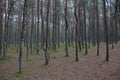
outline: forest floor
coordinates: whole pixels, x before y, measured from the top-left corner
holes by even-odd
[[[98,56],[96,56],[96,47],[93,47],[89,49],[89,53],[88,55],[84,55],[84,50],[82,50],[79,54],[79,62],[75,62],[75,48],[69,48],[69,54],[70,56],[66,58],[65,56],[65,52],[63,48],[60,48],[56,51],[58,52],[50,51],[51,61],[50,59],[50,64],[47,66],[44,65],[44,53],[41,51],[38,55],[34,53],[29,55],[29,60],[26,61],[24,56],[23,65],[23,72],[24,73],[20,74],[17,73],[18,69],[18,53],[15,53],[17,52],[13,50],[9,50],[7,55],[8,55],[6,59],[4,60],[1,59],[0,62],[0,80],[120,80],[120,43],[114,46],[116,47],[113,49],[112,50],[110,45],[110,61],[108,62],[105,61],[105,46],[103,43],[100,47],[100,55]]]

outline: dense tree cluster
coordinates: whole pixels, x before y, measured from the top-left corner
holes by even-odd
[[[65,48],[65,57],[69,56],[69,52],[68,50],[69,46],[72,46],[76,48],[75,54],[76,56],[75,60],[79,62],[78,51],[79,51],[83,50],[81,49],[85,49],[85,55],[89,54],[88,53],[88,49],[92,46],[97,46],[97,54],[95,55],[99,55],[99,47],[101,42],[105,42],[106,44],[106,60],[109,61],[109,44],[112,44],[112,48],[114,48],[114,44],[117,43],[120,39],[120,1],[118,0],[0,0],[0,56],[4,58],[6,57],[8,48],[12,47],[16,47],[19,54],[19,72],[23,71],[22,70],[22,60],[24,48],[26,48],[26,58],[27,60],[30,53],[36,52],[38,55],[41,50],[45,51],[44,52],[45,58],[45,65],[49,64],[50,56],[48,52],[51,49],[57,51],[57,47],[59,47],[64,44]]]

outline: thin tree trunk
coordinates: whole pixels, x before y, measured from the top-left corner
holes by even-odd
[[[67,4],[68,6],[67,0],[65,0],[65,45],[66,55],[64,56],[68,57],[69,56],[68,53],[68,20],[67,17],[68,19],[67,14],[68,16],[67,11]]]
[[[4,48],[3,48],[3,56],[5,58],[6,57],[6,52],[7,52],[7,43],[8,43],[8,26],[9,26],[9,22],[10,22],[10,16],[12,11],[13,11],[13,6],[14,6],[14,0],[10,0],[8,1],[8,14],[7,14],[7,10],[5,9],[5,30],[4,30]],[[6,0],[5,0],[6,1]],[[6,2],[5,3],[6,3]],[[8,15],[8,16],[7,16]]]
[[[75,40],[76,52],[76,61],[80,61],[78,59],[78,22],[77,9],[77,0],[75,0],[75,2],[74,7],[75,5],[74,9],[74,13],[76,21],[75,28],[75,37],[76,35]]]
[[[97,57],[99,54],[99,18],[98,5],[98,0],[96,0],[96,21],[97,33]]]
[[[3,27],[2,22],[3,18],[2,15],[3,17],[2,10],[2,0],[0,2],[0,57],[2,54],[2,31]]]
[[[22,65],[23,61],[22,60],[23,56],[23,52],[24,42],[24,37],[25,23],[25,19],[26,13],[27,1],[29,0],[24,0],[23,14],[23,19],[22,26],[20,34],[20,46],[19,59],[19,73],[23,72],[22,71]]]
[[[41,21],[42,19],[41,24],[41,30],[42,28],[41,35],[41,43],[42,43],[41,47],[43,48],[44,47],[43,43],[44,45],[44,20],[43,9],[44,11],[43,6],[43,0],[41,0]]]
[[[86,22],[86,13],[85,4],[85,0],[83,0],[83,11],[84,19],[84,23],[85,35],[85,54],[88,54],[87,41],[87,35]]]
[[[30,42],[30,53],[32,53],[33,49],[33,33],[34,21],[34,1],[30,0],[32,1],[32,15],[31,28],[30,39],[31,39]]]
[[[42,47],[45,53],[45,65],[48,65],[49,63],[50,57],[48,53],[48,37],[49,33],[48,35],[49,31],[48,28],[49,30],[49,12],[50,4],[50,0],[48,0],[47,6],[47,10],[46,23],[47,21],[46,26],[46,34],[44,38],[43,36],[44,40],[43,38],[44,42],[43,41],[43,47]],[[44,44],[45,42],[45,47],[44,49]]]
[[[40,12],[39,7],[39,1],[41,0],[37,0],[37,22],[38,20],[37,25],[37,55],[39,52],[39,10]]]
[[[103,4],[104,16],[104,21],[105,33],[106,45],[106,61],[109,61],[109,45],[108,42],[109,44],[108,31],[107,21],[106,8],[106,2],[107,1],[103,0]]]

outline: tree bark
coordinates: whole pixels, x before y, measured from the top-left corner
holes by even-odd
[[[67,4],[67,0],[65,0],[65,45],[66,55],[64,56],[68,57],[69,56],[68,53],[68,20],[67,17],[68,19],[67,15],[68,17],[67,11],[68,7],[67,9],[68,2]]]
[[[97,57],[99,54],[99,15],[98,4],[98,0],[96,0],[96,21],[97,33]]]
[[[0,57],[2,54],[2,34],[3,26],[2,22],[3,18],[2,15],[3,17],[2,10],[2,0],[0,2]]]
[[[106,2],[107,1],[103,0],[103,5],[104,15],[103,13],[104,17],[104,21],[105,33],[106,46],[106,61],[109,61],[109,44],[108,31],[107,21],[106,8]]]
[[[39,10],[40,12],[39,8],[39,4],[40,0],[37,0],[37,55],[39,52],[39,19],[40,21],[39,16]]]
[[[83,0],[83,11],[84,19],[84,23],[85,35],[85,54],[88,54],[87,41],[87,35],[86,22],[86,13],[85,4],[85,0]]]
[[[29,0],[24,0],[23,14],[23,19],[22,26],[20,34],[20,46],[19,59],[19,73],[23,72],[22,71],[22,65],[23,61],[22,60],[23,56],[23,52],[24,42],[24,37],[25,23],[26,12],[27,2]]]
[[[74,7],[75,5],[74,9],[74,13],[76,21],[75,28],[75,37],[76,35],[75,40],[76,52],[76,61],[80,61],[78,59],[78,22],[77,9],[77,0],[75,0],[75,2]]]

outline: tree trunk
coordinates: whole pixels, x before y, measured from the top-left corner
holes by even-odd
[[[45,37],[42,38],[44,38],[43,41],[44,39],[43,46],[43,47],[42,47],[45,53],[45,65],[48,65],[49,63],[50,57],[48,53],[48,37],[49,33],[48,35],[49,31],[49,14],[50,10],[49,12],[50,4],[50,0],[48,0],[47,6],[47,10],[46,21],[46,33]],[[44,44],[45,44],[45,48],[44,49]]]
[[[30,42],[30,53],[32,53],[33,49],[33,33],[34,21],[34,1],[30,0],[32,1],[32,15],[31,28],[30,39],[31,39]]]
[[[5,58],[6,57],[6,52],[7,52],[7,43],[8,43],[8,27],[10,22],[10,16],[13,10],[13,6],[14,6],[14,0],[10,0],[8,1],[8,14],[7,14],[7,10],[5,9],[5,29],[4,29],[4,48],[3,48],[3,56]],[[5,0],[6,1],[6,0]],[[6,2],[5,3],[6,3]],[[7,6],[6,6],[7,7]],[[7,16],[8,15],[8,16]]]
[[[109,42],[108,34],[108,30],[107,21],[106,8],[106,2],[107,1],[103,0],[103,5],[104,15],[103,13],[104,17],[104,21],[105,33],[106,46],[106,61],[109,61],[109,46],[108,42]]]
[[[75,0],[75,2],[74,7],[75,5],[74,9],[74,13],[76,21],[75,28],[75,37],[76,35],[75,40],[76,52],[76,61],[80,61],[78,59],[78,22],[77,9],[77,0]]]
[[[86,13],[85,4],[85,0],[83,0],[83,11],[84,19],[84,23],[85,35],[85,54],[88,54],[87,41],[87,35],[86,22]]]
[[[23,72],[22,71],[22,65],[23,61],[22,60],[23,56],[23,52],[24,42],[24,37],[25,23],[26,12],[27,2],[29,0],[24,0],[23,14],[23,19],[22,26],[20,34],[20,46],[19,59],[19,73]]]
[[[96,0],[96,21],[97,33],[97,57],[99,54],[99,17],[98,4],[98,0]]]
[[[3,17],[2,10],[2,0],[0,2],[0,57],[2,54],[2,33],[3,27],[2,22],[3,18],[2,15]]]
[[[68,19],[67,15],[68,17],[67,10],[67,4],[68,6],[67,0],[65,0],[65,45],[66,55],[64,56],[68,57],[69,56],[68,53],[68,20],[67,17]]]
[[[40,12],[39,7],[39,1],[41,0],[37,0],[37,55],[39,52],[39,19],[40,21],[39,16],[39,10]]]

